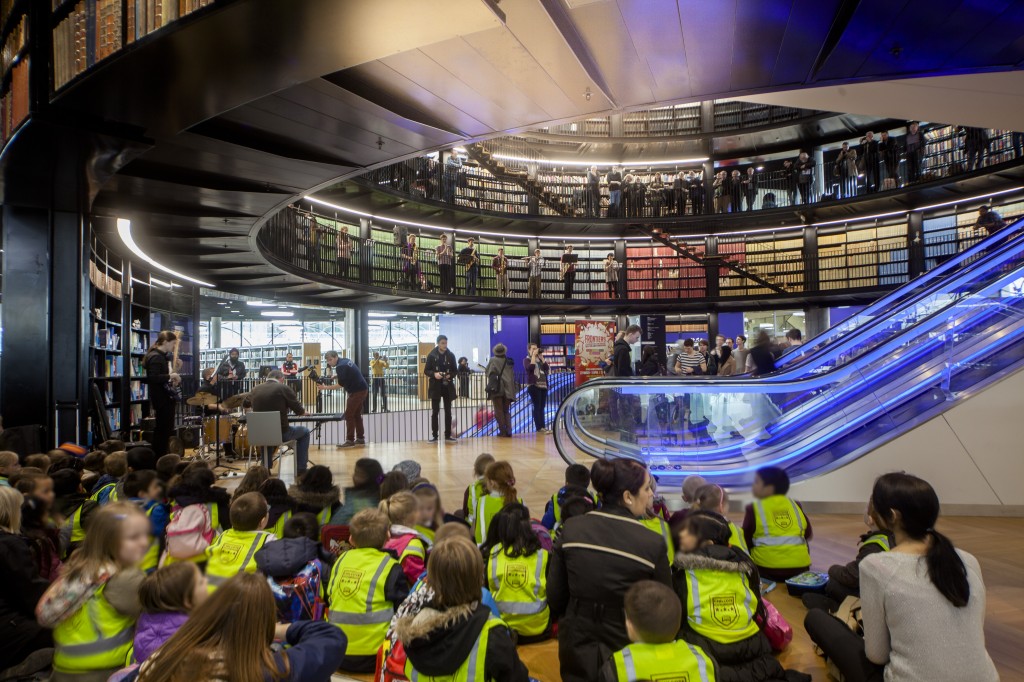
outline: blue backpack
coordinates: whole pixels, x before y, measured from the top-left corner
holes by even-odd
[[[323,620],[326,608],[323,577],[324,567],[322,561],[317,559],[308,563],[296,576],[279,582],[268,576],[268,582],[272,590],[277,608],[279,622],[291,623],[299,621],[310,620],[316,621]]]

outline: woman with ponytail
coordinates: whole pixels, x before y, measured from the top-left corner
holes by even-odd
[[[921,682],[939,680],[970,680],[974,682],[997,682],[1000,678],[987,652],[984,639],[985,589],[977,558],[954,547],[950,539],[934,529],[939,515],[939,501],[933,488],[923,479],[904,473],[890,473],[876,479],[870,501],[883,528],[893,534],[896,545],[892,551],[869,555],[860,564],[861,602],[864,631],[863,640],[840,621],[819,608],[810,610],[804,622],[809,634],[848,681]]]

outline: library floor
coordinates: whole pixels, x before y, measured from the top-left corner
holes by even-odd
[[[423,475],[437,485],[446,508],[457,508],[472,477],[473,459],[483,451],[513,463],[518,491],[535,516],[540,516],[549,497],[562,483],[565,464],[560,458],[551,438],[529,434],[507,439],[473,438],[452,445],[420,443],[371,444],[365,448],[337,449],[330,447],[311,449],[310,460],[331,467],[340,487],[347,486],[355,460],[368,455],[379,460],[387,471],[400,461],[410,458],[421,463]],[[1024,519],[1000,518],[950,517],[941,519],[939,528],[950,536],[957,546],[975,555],[981,563],[987,590],[986,638],[988,649],[1004,682],[1024,681],[1024,594]],[[816,533],[811,552],[815,569],[825,570],[830,564],[850,561],[855,554],[855,542],[863,527],[859,515],[817,515],[813,519]],[[794,628],[794,641],[779,657],[785,666],[812,674],[815,682],[829,680],[802,627],[805,610],[799,600],[777,589],[769,597]],[[520,655],[534,677],[544,682],[559,681],[556,641],[520,647]],[[335,680],[371,680],[372,676],[335,676]],[[229,487],[241,479],[228,479]]]

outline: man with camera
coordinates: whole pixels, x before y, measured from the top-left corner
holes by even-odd
[[[456,375],[457,367],[457,359],[453,352],[448,349],[448,338],[444,335],[438,335],[437,340],[437,346],[428,355],[425,362],[424,373],[429,379],[428,394],[431,401],[431,434],[430,442],[437,442],[439,426],[438,421],[440,406],[443,400],[444,408],[444,433],[446,442],[451,443],[457,442],[451,431],[452,422],[451,407],[456,394],[453,381]]]

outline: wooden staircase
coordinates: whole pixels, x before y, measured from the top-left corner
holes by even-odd
[[[656,241],[670,248],[681,255],[701,265],[716,267],[724,267],[737,274],[777,293],[790,293],[780,284],[776,283],[772,275],[760,275],[755,265],[744,266],[739,263],[730,254],[713,256],[705,255],[699,255],[686,244],[684,238],[672,238],[668,233],[666,228],[641,225],[633,225],[632,227]]]
[[[509,170],[499,161],[494,159],[489,151],[478,143],[465,145],[468,156],[475,161],[497,179],[518,185],[530,196],[535,198],[542,204],[564,217],[571,217],[573,213],[572,208],[564,203],[558,195],[553,193],[536,180],[528,178],[525,172]]]

